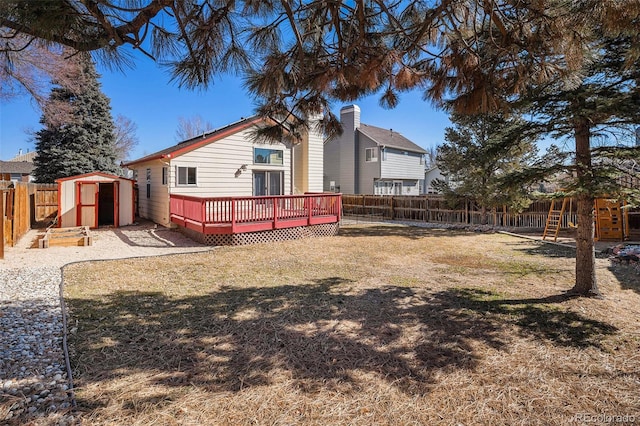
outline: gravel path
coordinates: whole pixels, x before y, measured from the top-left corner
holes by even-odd
[[[60,297],[63,266],[71,262],[165,255],[212,250],[199,244],[174,231],[145,223],[128,227],[92,231],[93,245],[85,247],[53,247],[46,249],[38,249],[37,239],[43,235],[41,231],[32,230],[20,240],[16,247],[5,247],[5,259],[0,261],[0,424],[45,424],[68,425],[80,423],[73,413],[72,379],[67,374],[65,354],[63,346],[63,310]]]
[[[50,267],[30,267],[3,270],[0,280],[0,400],[2,410],[0,420],[8,421],[12,419],[19,421],[32,417],[43,417],[49,414],[62,414],[71,408],[71,398],[62,345],[63,328],[59,292],[61,277],[60,268]],[[63,418],[58,416],[57,423],[63,423]],[[64,423],[72,422],[73,418],[68,418]]]

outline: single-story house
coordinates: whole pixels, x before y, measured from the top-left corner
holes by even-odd
[[[123,167],[133,170],[138,187],[138,211],[140,216],[164,226],[177,226],[206,235],[236,234],[272,230],[298,226],[308,226],[331,222],[337,225],[340,204],[339,200],[322,195],[323,161],[323,136],[313,125],[300,142],[292,145],[282,142],[268,144],[256,142],[252,135],[257,126],[266,125],[263,118],[251,117],[179,143],[141,158],[124,163]],[[219,243],[209,238],[205,243]]]
[[[322,170],[323,164],[322,135],[313,129],[298,145],[290,146],[282,142],[267,144],[255,142],[250,135],[253,129],[263,123],[263,118],[251,117],[179,143],[141,158],[126,162],[122,166],[132,170],[139,189],[138,214],[163,226],[171,226],[169,206],[170,195],[206,197],[288,195],[322,191]]]
[[[32,162],[24,161],[0,161],[0,181],[8,181],[29,182],[33,180],[31,175],[33,171],[34,166]]]

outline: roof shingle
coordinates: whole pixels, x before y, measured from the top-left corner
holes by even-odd
[[[402,150],[420,153],[421,154],[426,154],[425,150],[402,135],[389,129],[385,129],[362,123],[357,130],[371,139],[379,145]]]
[[[18,162],[10,161],[0,161],[0,173],[13,173],[18,174],[27,175],[32,173],[34,167],[34,163],[23,161]]]

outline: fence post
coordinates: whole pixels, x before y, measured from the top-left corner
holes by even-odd
[[[4,259],[4,247],[5,243],[4,234],[4,228],[5,224],[4,217],[4,195],[5,191],[0,191],[0,259]]]
[[[465,224],[470,224],[469,211],[469,200],[467,199],[465,199]]]
[[[394,200],[394,196],[391,196],[390,199],[390,219],[393,220],[395,219]]]

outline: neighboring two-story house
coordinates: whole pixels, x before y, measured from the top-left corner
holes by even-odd
[[[324,146],[324,190],[352,194],[403,195],[420,195],[425,175],[424,157],[426,151],[399,133],[391,130],[360,123],[360,108],[356,105],[342,107],[340,114],[344,131],[341,136],[325,141]]]

